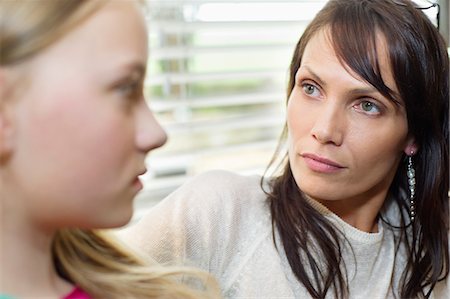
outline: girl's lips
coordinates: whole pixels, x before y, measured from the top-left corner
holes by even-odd
[[[145,167],[143,168],[137,172],[136,177],[133,179],[132,184],[135,189],[139,190],[143,189],[143,184],[140,177],[141,176],[147,172],[147,170]]]
[[[306,154],[301,154],[307,166],[313,171],[323,173],[334,173],[339,171],[345,168],[345,167],[336,162],[316,155],[308,153],[304,153]]]
[[[138,177],[136,177],[132,184],[135,189],[139,190],[143,189],[143,185],[141,181]]]

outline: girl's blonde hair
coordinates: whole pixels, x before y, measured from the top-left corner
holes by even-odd
[[[141,257],[124,246],[110,235],[104,231],[73,229],[62,229],[57,232],[53,241],[52,252],[55,266],[59,274],[96,298],[218,298],[219,291],[216,283],[209,274],[194,269],[163,267],[149,258]],[[99,9],[108,0],[42,0],[38,1],[0,1],[0,67],[11,67],[28,60],[55,42]]]
[[[97,10],[105,3],[105,0],[41,0],[39,1],[1,1],[0,8],[0,66],[4,67],[18,64],[38,53],[56,41]]]
[[[66,277],[95,298],[186,298],[190,299],[203,298],[218,298],[218,287],[210,275],[199,271],[185,268],[163,267],[147,258],[141,257],[136,254],[130,254],[130,250],[124,246],[111,235],[104,231],[94,231],[75,229],[66,229],[58,232],[53,244],[55,264],[61,276]]]

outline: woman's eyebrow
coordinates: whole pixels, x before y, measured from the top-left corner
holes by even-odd
[[[307,71],[312,78],[312,79],[318,83],[323,87],[326,87],[327,85],[325,81],[320,78],[320,76],[315,73],[309,66],[305,65],[302,66],[301,65],[297,72],[298,75],[298,71],[303,68]]]
[[[361,87],[357,87],[349,91],[349,94],[355,95],[366,94],[370,94],[379,93],[379,91],[374,87],[369,85],[367,86]],[[321,79],[319,75],[314,72],[309,66],[305,65],[305,66],[300,67],[305,69],[313,79],[319,83],[322,87],[326,87],[327,83],[323,80]]]
[[[356,88],[349,91],[349,94],[356,95],[365,94],[369,94],[380,93],[376,88],[372,87],[364,87],[360,88]]]

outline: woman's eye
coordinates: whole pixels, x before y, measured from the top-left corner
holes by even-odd
[[[318,95],[317,93],[319,92],[317,87],[311,84],[305,83],[301,85],[305,93],[306,94],[310,96],[314,96]]]
[[[372,115],[377,115],[381,113],[381,110],[379,106],[374,103],[370,101],[362,101],[356,105],[356,109],[360,110],[365,113]]]

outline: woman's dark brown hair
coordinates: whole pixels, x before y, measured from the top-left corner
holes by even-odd
[[[288,87],[288,99],[294,87],[295,75],[301,64],[303,53],[307,44],[316,33],[327,29],[334,49],[341,62],[391,100],[397,102],[399,97],[405,102],[409,134],[414,137],[419,149],[414,158],[416,170],[416,216],[413,222],[409,219],[408,188],[406,176],[406,159],[399,165],[384,205],[395,204],[402,211],[396,223],[392,223],[380,212],[379,216],[396,237],[397,253],[402,247],[407,251],[406,262],[400,270],[403,274],[398,288],[392,290],[398,298],[428,298],[436,283],[448,277],[449,271],[449,200],[448,196],[449,182],[448,156],[449,144],[449,77],[449,61],[445,43],[438,31],[426,16],[409,0],[330,0],[309,25],[296,46],[290,68],[290,79]],[[348,281],[341,253],[345,240],[339,231],[325,218],[308,204],[294,180],[286,155],[283,161],[283,173],[272,181],[271,190],[267,192],[271,210],[275,246],[275,235],[278,233],[290,265],[299,282],[303,284],[313,298],[324,298],[329,291],[333,292],[335,298],[349,297]],[[376,40],[379,33],[383,36],[387,45],[390,64],[399,94],[395,94],[384,84],[377,58]],[[286,126],[282,136],[282,143],[286,138]]]

